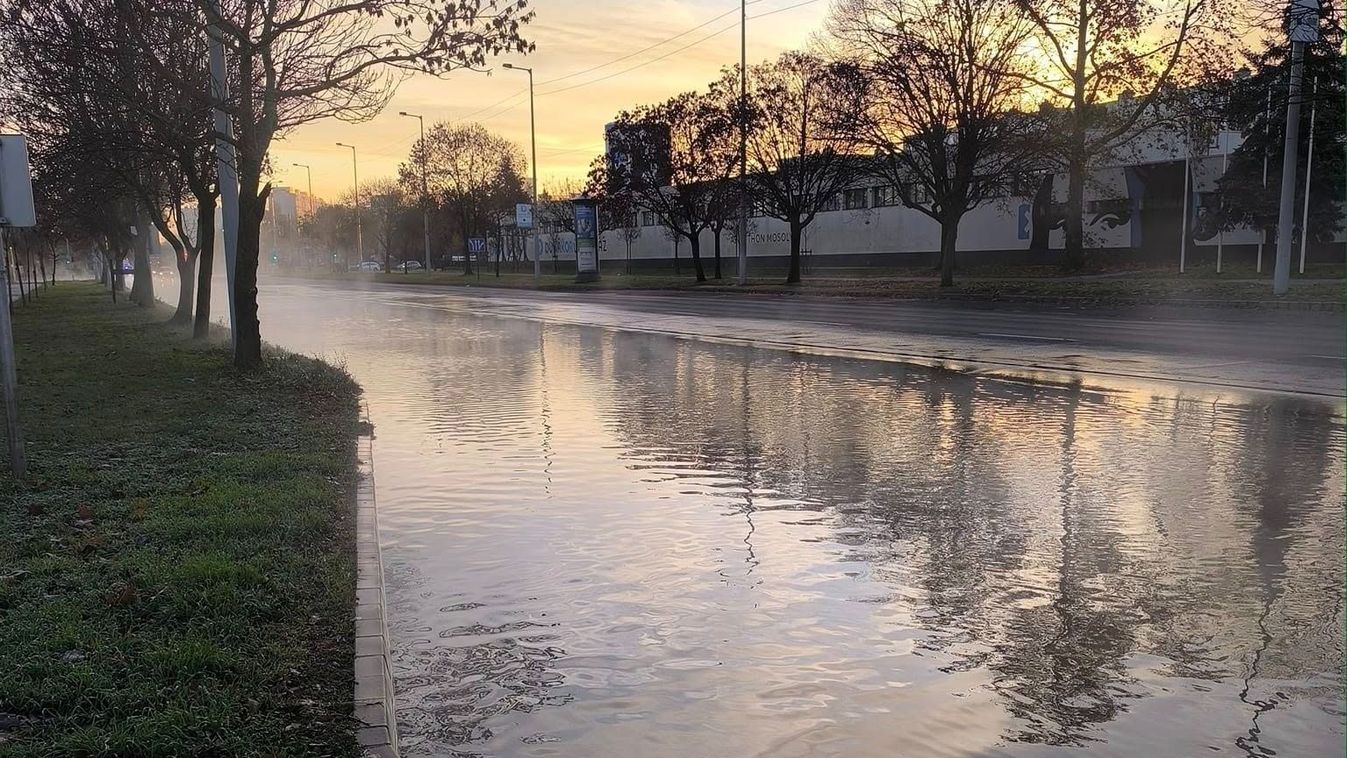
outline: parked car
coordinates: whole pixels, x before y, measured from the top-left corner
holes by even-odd
[[[418,260],[407,260],[395,267],[396,270],[403,273],[419,271],[423,270],[423,266]]]
[[[364,272],[379,272],[383,270],[383,266],[380,262],[369,260],[371,261],[365,261],[360,264],[360,270]]]

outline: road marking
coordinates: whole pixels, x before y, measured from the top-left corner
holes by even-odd
[[[982,336],[1032,340],[1037,340],[1059,342],[1075,342],[1078,340],[1067,338],[1044,336],[1013,334],[1003,333],[976,333],[980,336]]]
[[[1316,358],[1330,360],[1347,361],[1347,357],[1342,356],[1338,356],[1320,355],[1312,354],[1307,357]]]

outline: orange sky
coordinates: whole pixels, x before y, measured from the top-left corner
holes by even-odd
[[[400,110],[424,115],[427,123],[463,118],[478,121],[519,145],[527,158],[529,141],[527,74],[498,68],[504,59],[534,68],[540,184],[568,177],[582,178],[591,159],[602,150],[602,128],[620,109],[661,100],[686,89],[701,88],[718,76],[721,66],[739,62],[738,1],[727,0],[533,0],[536,18],[525,33],[538,47],[532,56],[500,59],[489,75],[463,71],[441,79],[421,75],[405,81],[384,113],[368,123],[351,124],[330,120],[301,127],[273,146],[274,182],[304,190],[307,182],[305,171],[291,163],[311,164],[314,193],[330,200],[350,191],[352,179],[350,150],[333,145],[340,141],[357,146],[361,183],[394,174],[417,135],[417,120],[398,116]],[[749,0],[748,57],[750,64],[790,49],[804,47],[822,25],[830,0]],[[700,25],[726,12],[723,18],[646,52],[549,85],[544,82],[605,64]],[[624,73],[619,72],[671,53],[668,57]],[[549,96],[548,91],[579,84],[585,85]]]

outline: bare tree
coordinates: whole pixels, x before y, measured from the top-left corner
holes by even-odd
[[[191,0],[186,12],[191,19],[203,19],[220,35],[229,51],[231,99],[222,104],[231,116],[234,135],[221,135],[235,144],[240,199],[235,280],[236,366],[250,369],[261,361],[261,339],[257,311],[257,272],[261,226],[271,185],[262,178],[273,137],[297,126],[332,116],[355,122],[373,117],[385,106],[401,76],[412,70],[440,75],[460,68],[482,66],[488,57],[507,52],[530,52],[533,46],[520,37],[521,26],[533,18],[522,0],[501,6],[482,0],[222,0]]]
[[[786,283],[798,283],[801,278],[801,240],[805,229],[813,222],[818,212],[857,178],[857,160],[847,152],[851,139],[828,127],[829,118],[845,105],[840,78],[822,59],[805,53],[787,52],[776,60],[749,68],[748,112],[741,116],[748,125],[747,151],[749,164],[748,190],[757,207],[767,215],[785,222],[790,230],[790,263]],[[731,104],[737,100],[738,71],[726,71],[726,76],[712,88]]]
[[[1012,175],[1024,169],[1032,154],[1025,132],[1029,117],[1013,114],[1024,98],[1024,79],[1011,75],[1029,69],[1022,52],[1032,30],[1027,17],[1012,4],[999,0],[842,0],[827,23],[832,40],[847,62],[834,67],[841,102],[831,123],[835,134],[876,155],[869,169],[889,185],[880,189],[879,203],[899,203],[933,218],[941,227],[941,286],[952,286],[959,222],[968,211],[1004,193]]]
[[[510,210],[526,196],[524,181],[524,163],[521,150],[514,144],[476,124],[458,125],[442,122],[433,125],[427,130],[425,138],[414,143],[409,160],[400,166],[400,179],[409,193],[420,192],[422,168],[424,164],[430,196],[461,235],[464,247],[464,275],[472,274],[472,260],[466,249],[468,238],[494,230],[498,216]]]
[[[707,281],[700,254],[700,236],[723,211],[725,183],[737,169],[736,155],[723,149],[724,137],[736,130],[734,116],[709,96],[690,92],[678,95],[663,103],[620,113],[608,135],[610,154],[620,158],[610,161],[609,170],[617,187],[631,194],[639,205],[654,212],[675,238],[688,240],[697,282]]]
[[[1222,65],[1228,61],[1222,40],[1238,38],[1226,24],[1235,17],[1224,8],[1225,0],[1014,0],[1014,4],[1031,21],[1035,34],[1031,56],[1037,65],[1006,67],[1004,73],[1031,84],[1064,116],[1061,128],[1055,130],[1057,159],[1067,172],[1065,223],[1065,264],[1076,268],[1084,263],[1084,196],[1089,167],[1111,156],[1130,139],[1166,122],[1167,114],[1158,106],[1188,62],[1197,68]]]

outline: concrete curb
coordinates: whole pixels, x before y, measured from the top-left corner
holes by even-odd
[[[389,642],[385,613],[384,572],[380,546],[372,460],[373,429],[368,422],[368,409],[362,408],[363,431],[358,439],[359,479],[356,490],[356,511],[357,573],[355,619],[354,698],[354,716],[359,723],[356,735],[365,758],[399,758]]]

